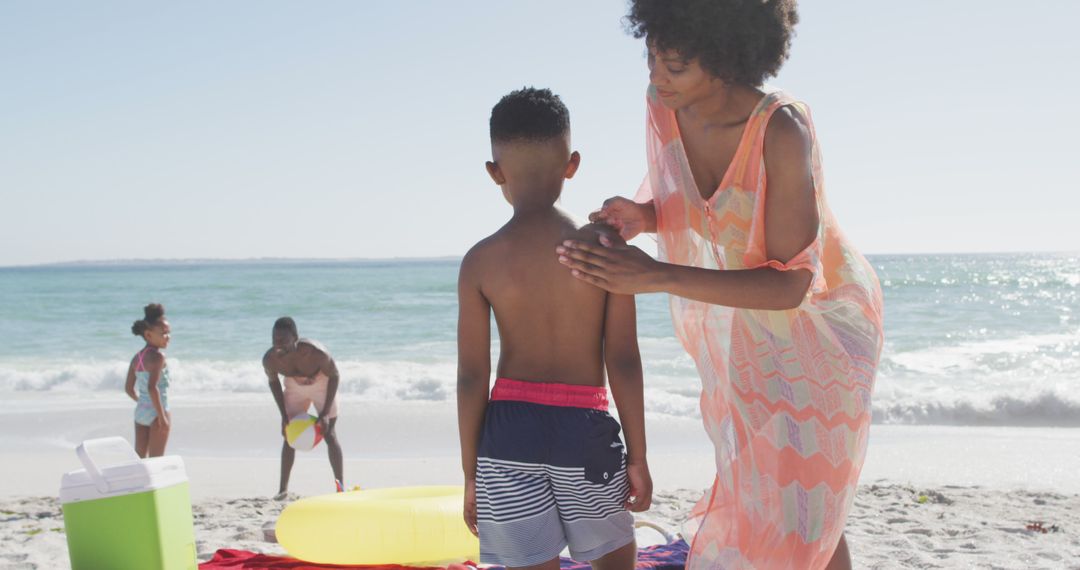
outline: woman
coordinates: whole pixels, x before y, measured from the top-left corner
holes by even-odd
[[[597,247],[572,241],[557,249],[559,260],[581,279],[615,293],[668,292],[677,336],[695,361],[702,380],[701,409],[705,427],[716,449],[717,474],[712,488],[692,511],[697,527],[687,568],[851,568],[843,531],[864,458],[871,415],[870,396],[883,338],[881,289],[870,265],[843,237],[825,201],[819,151],[807,106],[786,94],[762,88],[764,78],[775,75],[786,57],[797,14],[793,0],[634,0],[628,18],[633,35],[646,38],[650,76],[647,134],[649,172],[635,202],[622,198],[610,198],[592,219],[612,224],[627,240],[641,232],[657,233],[659,261],[633,247]]]

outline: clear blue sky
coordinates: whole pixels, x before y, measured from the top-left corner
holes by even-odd
[[[523,85],[548,86],[563,97],[571,111],[574,145],[583,155],[582,168],[564,192],[564,207],[582,216],[611,194],[633,195],[644,173],[644,95],[647,80],[642,43],[622,32],[623,0],[364,2],[197,1],[169,3],[7,0],[0,10],[0,265],[122,258],[399,257],[458,255],[503,223],[511,211],[485,173],[488,113],[500,96]],[[1080,159],[1078,153],[1080,67],[1080,1],[1046,0],[1035,3],[918,0],[905,2],[804,2],[790,60],[774,83],[810,103],[823,147],[829,200],[847,234],[867,253],[1050,250],[1080,250]]]

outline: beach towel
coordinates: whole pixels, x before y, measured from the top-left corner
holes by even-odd
[[[210,560],[199,565],[199,570],[311,570],[344,569],[413,570],[445,570],[441,567],[430,567],[391,565],[384,565],[372,566],[321,564],[302,561],[288,557],[268,555],[249,551],[233,549],[218,549]]]
[[[389,570],[468,570],[479,567],[474,563],[454,564],[447,567],[425,567],[390,565],[366,566],[361,565],[351,566],[308,563],[291,558],[261,554],[248,551],[229,549],[219,549],[210,560],[199,565],[199,570],[315,570],[338,569]],[[686,542],[680,539],[667,544],[640,548],[636,568],[640,570],[676,570],[684,568],[689,546]],[[589,564],[576,561],[566,558],[560,558],[560,570],[584,570],[592,568]],[[481,566],[486,569],[501,570],[501,566]]]
[[[711,490],[695,507],[689,529],[696,525],[688,568],[817,570],[825,567],[839,541],[865,457],[871,414],[871,393],[883,342],[882,293],[873,268],[843,235],[825,199],[821,157],[808,106],[778,90],[765,94],[747,121],[737,151],[717,189],[706,199],[696,186],[682,142],[676,113],[662,104],[652,88],[648,95],[647,150],[650,171],[635,200],[642,203],[652,200],[656,215],[659,260],[706,269],[745,270],[767,267],[780,271],[808,270],[813,282],[799,307],[788,310],[754,310],[715,305],[670,295],[669,301],[676,334],[696,364],[702,385],[700,407],[704,426],[714,446],[717,475]],[[820,222],[816,239],[786,263],[769,257],[766,250],[765,208],[767,184],[764,152],[766,125],[780,108],[788,108],[810,132],[813,183]]]

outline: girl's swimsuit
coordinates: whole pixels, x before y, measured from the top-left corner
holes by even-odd
[[[157,350],[151,347],[147,347],[138,353],[135,373],[138,398],[134,414],[135,423],[144,426],[150,426],[156,419],[158,415],[152,403],[149,391],[150,372],[145,369],[143,359],[148,350]],[[163,410],[168,411],[167,389],[169,385],[169,372],[166,365],[161,371],[157,385]]]

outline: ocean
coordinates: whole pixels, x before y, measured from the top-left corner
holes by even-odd
[[[0,397],[24,406],[79,405],[121,397],[127,362],[143,343],[129,332],[147,302],[163,302],[174,333],[167,357],[172,373],[172,401],[270,398],[260,359],[270,345],[271,323],[284,314],[296,319],[302,336],[317,339],[329,347],[342,373],[342,400],[453,402],[457,359],[455,340],[457,258],[436,260],[346,261],[154,262],[79,264],[0,269]],[[989,426],[1080,426],[1080,254],[869,255],[884,288],[886,342],[873,398],[875,423]],[[638,296],[639,336],[646,377],[646,413],[696,417],[699,380],[692,363],[674,337],[664,294]],[[499,349],[495,339],[492,350],[494,363]]]

